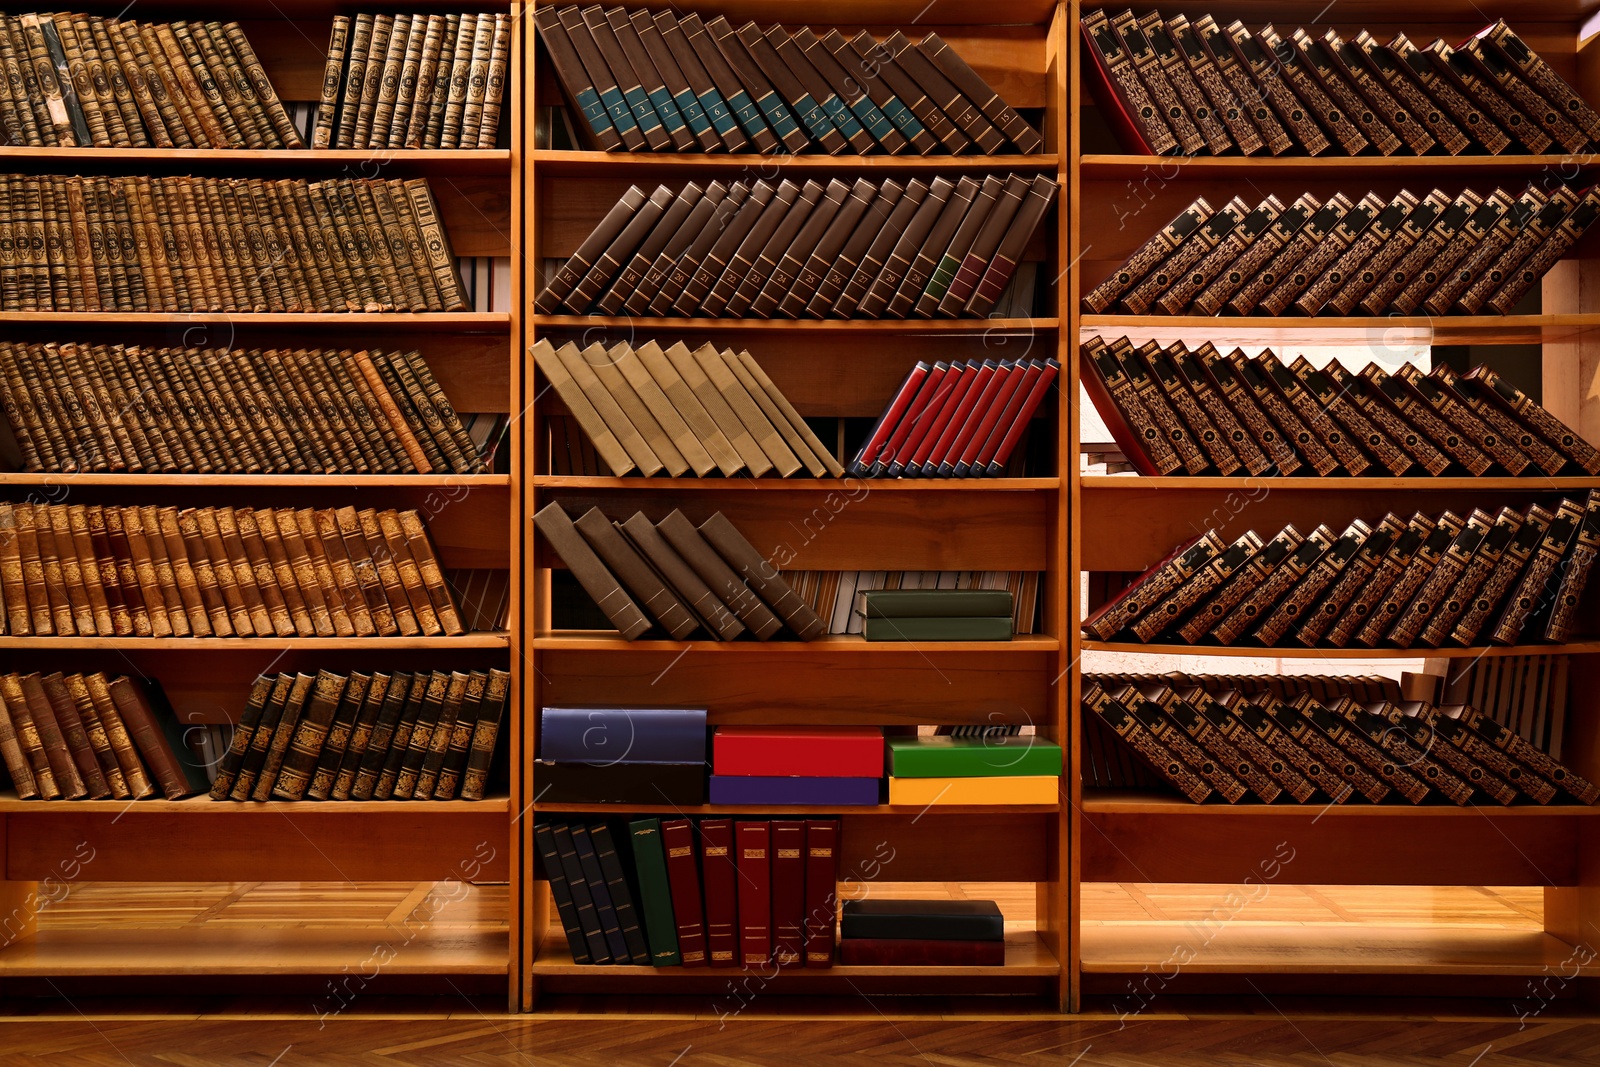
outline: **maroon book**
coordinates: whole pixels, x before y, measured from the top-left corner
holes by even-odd
[[[1005,941],[956,941],[936,940],[848,939],[840,941],[840,963],[847,965],[913,966],[1004,966]]]
[[[701,904],[700,881],[696,863],[692,824],[686,819],[662,821],[662,840],[665,851],[672,906],[677,932],[682,966],[697,967],[706,966],[705,936]]]
[[[837,919],[837,887],[839,819],[806,820],[806,859],[804,901],[804,946],[806,967],[832,967]]]
[[[806,902],[806,826],[802,820],[774,820],[771,824],[771,843],[772,853],[771,872],[772,884],[771,903],[774,955],[780,966],[804,966],[804,921]]]
[[[741,821],[735,824],[735,846],[737,851],[739,944],[741,964],[746,967],[764,968],[772,956],[771,903],[771,844],[770,824],[765,821]]]
[[[710,967],[732,967],[738,965],[738,875],[733,848],[733,823],[731,819],[705,819],[700,824],[706,927],[706,945]]]

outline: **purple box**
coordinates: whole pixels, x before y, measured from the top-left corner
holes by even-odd
[[[879,804],[881,778],[724,776],[711,775],[709,789],[709,803],[723,805],[838,805],[875,806]]]

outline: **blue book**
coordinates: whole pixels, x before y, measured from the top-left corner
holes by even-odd
[[[622,931],[621,924],[615,905],[587,827],[574,821],[568,826],[581,867],[600,919],[602,934],[607,943],[613,964],[626,964],[631,962],[631,955]]]
[[[880,778],[804,777],[778,777],[711,775],[708,800],[713,804],[728,805],[847,805],[876,806],[879,802]]]
[[[707,755],[707,712],[703,709],[618,709],[545,707],[540,714],[540,759],[547,762],[586,763],[600,765],[631,764],[681,764],[705,762]]]

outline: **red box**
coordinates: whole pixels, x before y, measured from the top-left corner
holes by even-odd
[[[884,774],[885,751],[882,730],[875,727],[772,728],[718,726],[713,739],[713,771],[718,775],[783,777],[787,776],[877,778]]]

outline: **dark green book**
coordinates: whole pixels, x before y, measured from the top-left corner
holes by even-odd
[[[887,739],[889,775],[896,777],[1060,776],[1063,764],[1062,749],[1054,743],[1035,736],[1000,735],[978,738],[965,738],[937,735],[916,737],[891,737]]]
[[[867,618],[985,618],[1012,617],[1014,610],[1012,594],[1006,590],[955,590],[926,589],[922,590],[869,590],[857,595],[856,611]]]
[[[1012,617],[925,617],[865,618],[862,635],[869,641],[1003,641],[1012,638]]]
[[[647,817],[629,822],[630,837],[639,887],[639,904],[642,911],[651,964],[656,967],[679,966],[681,962],[659,818]]]

